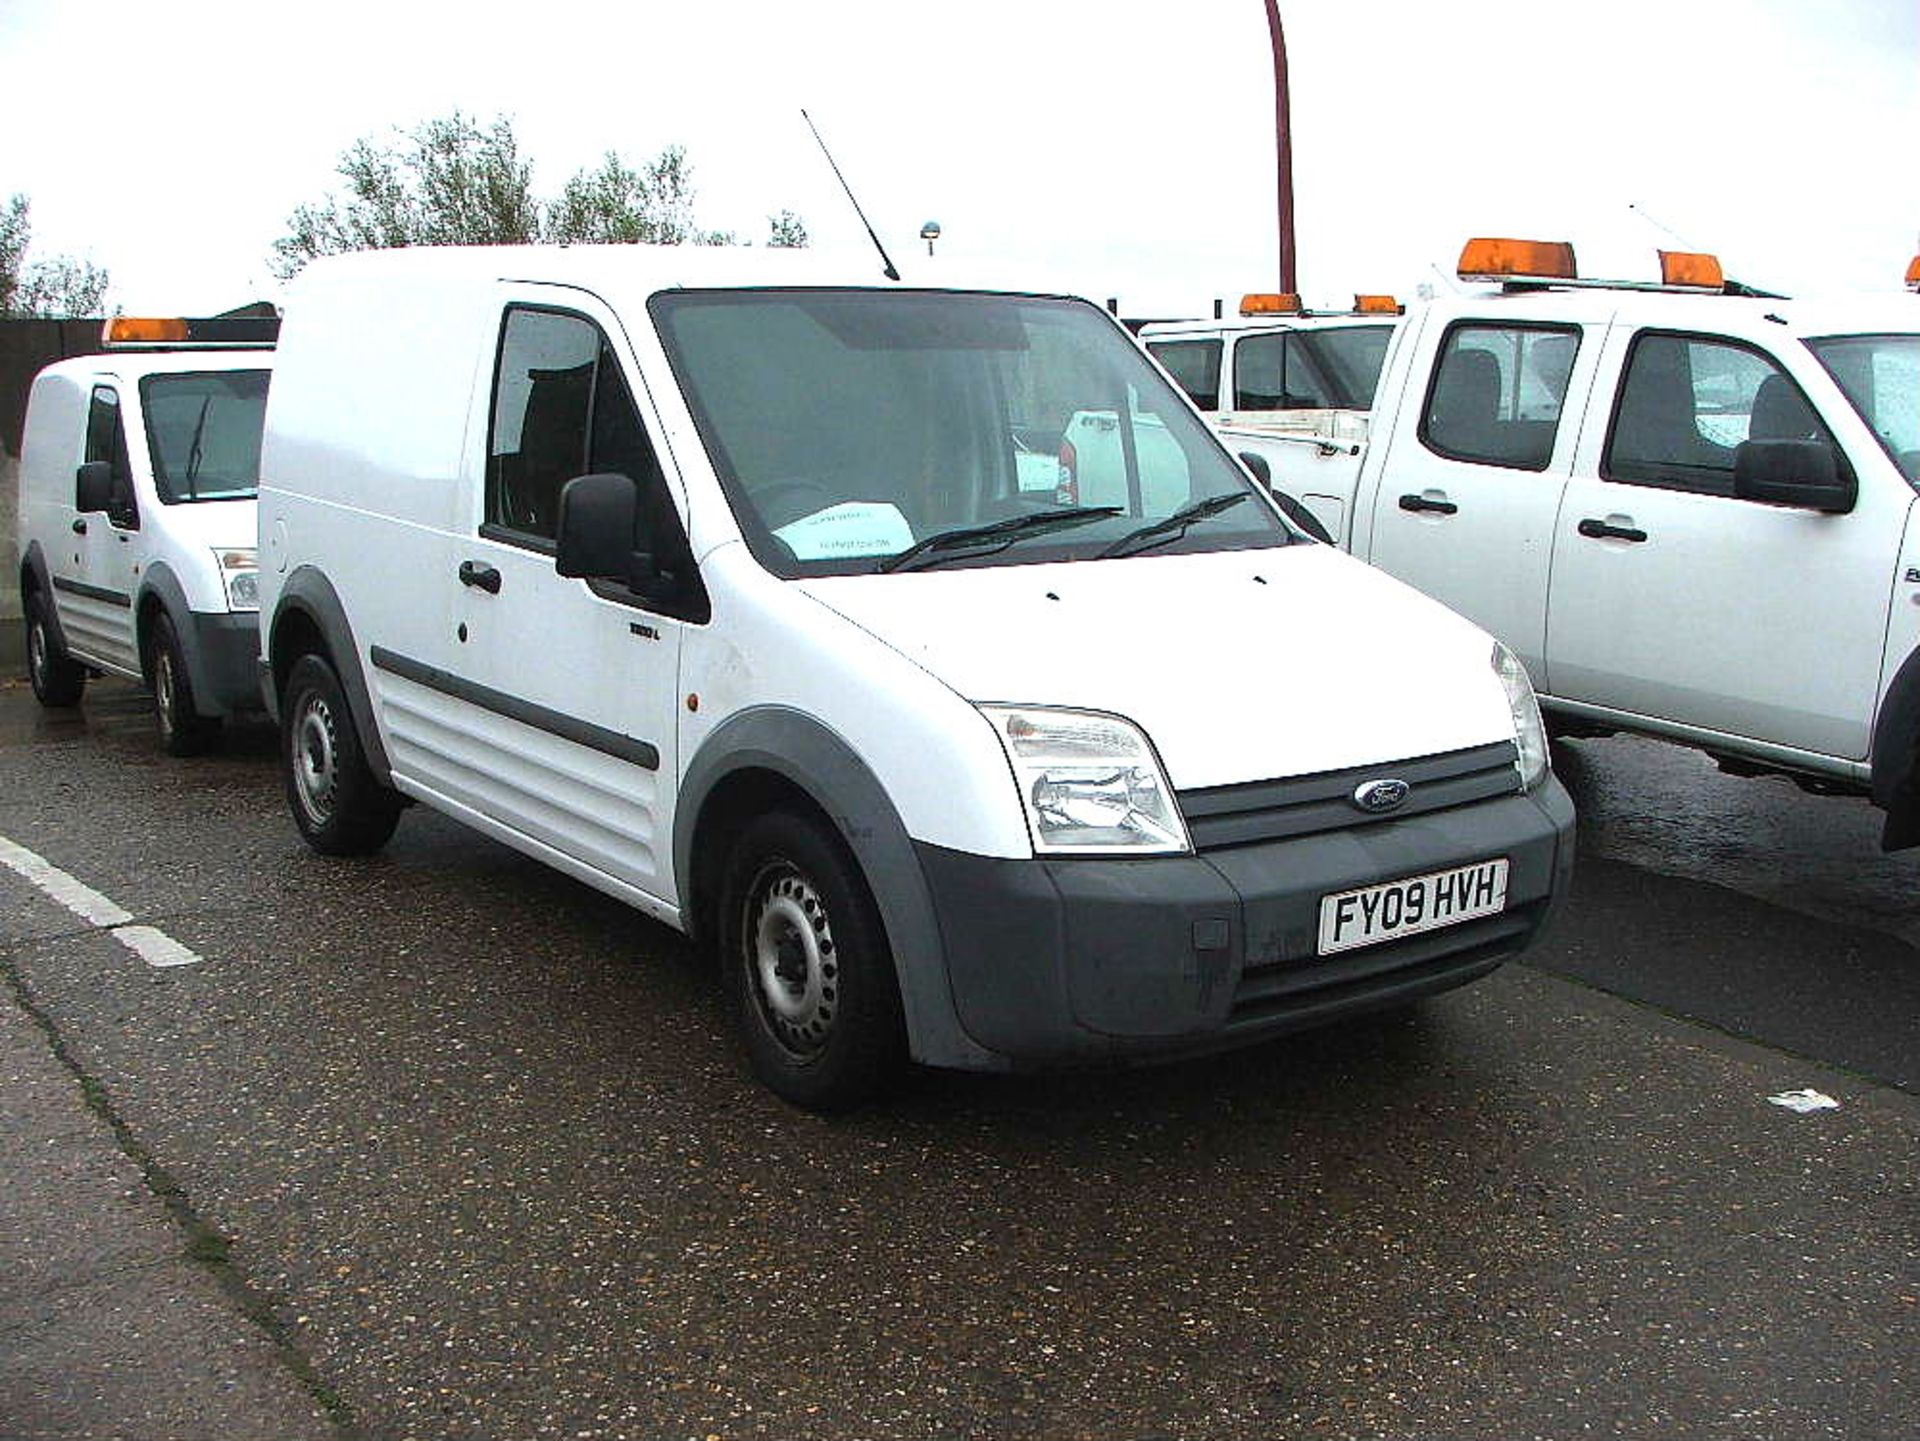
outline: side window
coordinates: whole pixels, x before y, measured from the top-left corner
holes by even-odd
[[[1637,337],[1629,354],[1601,471],[1608,480],[1731,496],[1735,449],[1744,440],[1815,439],[1831,443],[1831,436],[1795,382],[1768,356],[1746,346],[1721,340],[1650,332]]]
[[[578,315],[516,307],[506,314],[494,384],[492,425],[487,468],[486,524],[549,543],[556,535],[559,491],[569,479],[600,471],[623,473],[642,483],[659,475],[656,457],[618,365],[598,327]],[[659,485],[645,490],[659,497]]]
[[[138,516],[132,485],[132,476],[123,416],[117,391],[108,385],[94,387],[89,407],[84,462],[107,462],[112,467],[114,504],[108,513],[111,522],[123,528],[137,528]]]
[[[1581,333],[1577,328],[1466,323],[1454,326],[1445,338],[1427,400],[1420,436],[1429,448],[1452,459],[1529,470],[1544,470],[1550,461]]]
[[[1391,325],[1336,326],[1329,328],[1246,336],[1237,343],[1235,359],[1235,407],[1240,410],[1361,409],[1370,408],[1392,331]]]
[[[1215,339],[1151,342],[1147,348],[1202,411],[1211,412],[1217,410],[1222,357],[1222,341]]]

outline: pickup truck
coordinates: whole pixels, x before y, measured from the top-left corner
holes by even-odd
[[[1357,454],[1369,431],[1369,413],[1391,338],[1404,308],[1390,296],[1356,295],[1353,311],[1309,311],[1292,295],[1248,294],[1242,300],[1238,318],[1153,322],[1140,327],[1139,340],[1206,416],[1223,443],[1231,450],[1261,456],[1290,474],[1319,476],[1307,467],[1310,458]],[[1277,497],[1291,517],[1323,540],[1344,527],[1346,499],[1325,487],[1303,486],[1300,494],[1285,490]],[[1333,474],[1346,477],[1351,467],[1336,467]]]
[[[1823,304],[1764,294],[1725,280],[1714,257],[1664,254],[1662,282],[1581,281],[1568,244],[1475,240],[1461,256],[1462,278],[1491,283],[1485,293],[1434,300],[1400,323],[1382,373],[1366,440],[1348,445],[1271,445],[1236,436],[1228,442],[1277,493],[1300,501],[1335,543],[1471,618],[1508,644],[1528,668],[1553,731],[1573,737],[1634,730],[1697,746],[1734,774],[1785,773],[1813,791],[1867,794],[1887,813],[1882,845],[1891,850],[1920,843],[1920,517],[1920,297],[1892,294]]]

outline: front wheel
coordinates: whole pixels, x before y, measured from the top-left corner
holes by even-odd
[[[754,1072],[770,1089],[793,1104],[815,1111],[845,1110],[875,1096],[900,1068],[907,1051],[894,964],[878,914],[856,864],[835,836],[797,814],[774,812],[752,819],[735,843],[722,886],[720,938],[724,977]]]
[[[79,704],[88,677],[85,668],[70,658],[55,640],[47,611],[48,601],[37,588],[26,597],[25,608],[29,678],[39,704],[49,708],[67,708]]]
[[[309,846],[321,854],[336,856],[363,855],[377,851],[394,832],[403,803],[399,794],[379,782],[366,761],[340,681],[331,664],[322,656],[306,653],[293,665],[282,698],[282,752],[287,794],[296,825]]]
[[[171,619],[163,614],[155,618],[149,644],[149,668],[160,742],[168,755],[189,756],[203,752],[221,725],[217,717],[204,717],[198,713],[183,648]]]

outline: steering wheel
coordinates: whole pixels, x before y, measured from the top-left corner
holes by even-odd
[[[835,504],[838,498],[824,484],[807,477],[781,477],[751,488],[750,493],[769,529],[775,529]]]

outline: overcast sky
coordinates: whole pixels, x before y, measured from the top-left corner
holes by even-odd
[[[279,293],[266,261],[293,208],[339,188],[334,166],[350,143],[452,112],[511,118],[543,195],[612,148],[635,164],[678,142],[693,162],[701,223],[763,240],[768,214],[796,210],[821,248],[867,244],[798,111],[806,106],[908,279],[938,278],[942,263],[993,263],[1011,282],[1119,299],[1127,315],[1189,315],[1277,281],[1272,60],[1263,0],[975,0],[948,6],[866,0],[542,0],[528,4],[234,0],[0,0],[0,193],[30,196],[35,255],[73,254],[110,270],[109,303],[133,313],[204,313]],[[1655,247],[1715,249],[1738,277],[1783,291],[1896,290],[1920,242],[1920,5],[1911,0],[1557,0],[1494,6],[1427,0],[1281,0],[1290,60],[1300,282],[1310,300],[1334,304],[1356,291],[1443,287],[1469,234],[1571,239],[1586,273],[1648,277]],[[931,268],[918,230],[932,218],[945,232]]]

